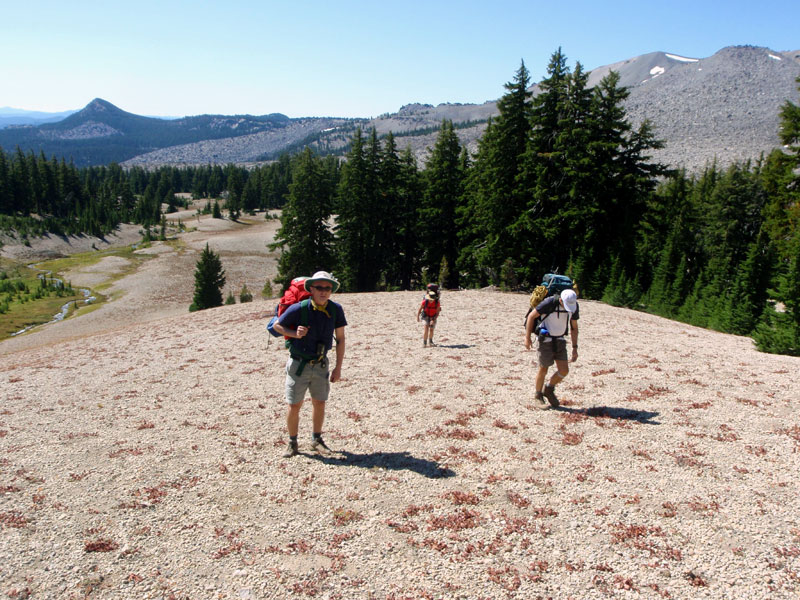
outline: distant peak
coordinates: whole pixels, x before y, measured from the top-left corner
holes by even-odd
[[[109,102],[104,100],[100,98],[95,98],[84,108],[86,109],[95,111],[118,110],[118,108]]]

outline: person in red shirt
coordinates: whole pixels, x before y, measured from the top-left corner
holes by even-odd
[[[425,296],[417,312],[417,323],[422,319],[425,324],[423,336],[424,341],[423,346],[435,346],[433,339],[434,330],[437,319],[441,311],[441,304],[439,298],[439,288],[438,284],[428,284]]]

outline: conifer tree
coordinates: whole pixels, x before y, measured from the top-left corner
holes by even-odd
[[[242,179],[241,172],[238,167],[231,165],[227,168],[227,180],[228,198],[226,204],[229,214],[230,220],[237,221],[241,213],[243,204],[242,197],[242,193],[244,186]]]
[[[378,186],[376,164],[377,159],[376,135],[373,127],[369,147],[365,146],[362,131],[358,127],[351,142],[351,149],[342,170],[342,174],[338,189],[336,237],[336,248],[340,266],[341,284],[346,291],[374,291],[380,272],[375,260],[376,248],[376,236],[380,235],[375,226],[379,209],[375,194]]]
[[[219,255],[209,248],[208,242],[196,265],[194,298],[189,310],[193,311],[202,310],[223,305],[222,290],[226,282],[225,275]]]
[[[398,281],[401,289],[411,289],[413,281],[419,281],[419,260],[417,222],[417,214],[422,194],[423,183],[418,169],[416,160],[409,145],[401,154],[398,188],[398,205],[395,214],[398,226],[396,266],[398,270],[396,274],[390,274],[389,281]]]
[[[11,193],[8,164],[6,159],[6,155],[0,147],[0,214],[12,214],[13,210],[13,198]]]
[[[443,261],[449,265],[455,265],[459,254],[458,235],[454,225],[458,207],[462,200],[464,185],[464,175],[461,169],[461,146],[451,121],[445,120],[442,124],[440,131],[424,173],[425,181],[425,191],[422,204],[419,210],[419,227],[423,266],[429,273],[438,274]],[[459,286],[459,274],[457,269],[448,270],[448,280],[438,282],[445,287],[454,288]]]
[[[513,239],[511,227],[523,211],[525,190],[520,188],[519,178],[531,128],[531,110],[530,75],[523,61],[512,80],[504,85],[507,92],[498,102],[499,115],[490,121],[479,143],[479,151],[465,184],[465,203],[458,215],[461,251],[458,260],[459,270],[470,273],[474,284],[497,283],[501,266],[507,257],[515,255],[519,239]]]
[[[330,180],[320,161],[313,153],[310,148],[306,148],[298,157],[294,167],[293,181],[290,187],[289,200],[281,215],[281,226],[276,234],[275,242],[269,246],[271,250],[281,249],[278,267],[278,276],[275,281],[285,287],[295,277],[302,275],[309,276],[318,270],[329,269],[333,262],[333,234],[328,225],[332,210],[333,184]]]
[[[394,137],[390,132],[385,141],[381,155],[378,174],[382,208],[379,227],[382,231],[376,241],[380,244],[381,262],[381,277],[388,288],[409,289],[414,272],[417,216],[416,211],[419,201],[420,189],[415,161],[409,147],[401,157],[398,153]]]
[[[565,273],[569,250],[560,246],[556,241],[561,236],[559,211],[563,209],[569,186],[569,180],[565,176],[568,166],[564,163],[566,138],[559,135],[562,131],[568,100],[570,71],[566,63],[566,57],[559,48],[551,57],[547,70],[547,75],[539,84],[541,92],[533,101],[531,118],[532,130],[522,163],[519,181],[523,187],[527,202],[524,213],[517,222],[518,236],[523,236],[531,248],[535,249],[535,254],[527,253],[528,280],[531,284],[545,272],[556,270]]]

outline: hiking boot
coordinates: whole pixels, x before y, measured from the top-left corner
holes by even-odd
[[[321,436],[313,438],[311,446],[312,450],[318,451],[321,449],[328,451],[330,451],[330,449],[323,440]]]
[[[550,406],[549,405],[542,392],[541,391],[537,391],[535,395],[536,400],[539,408],[547,408]]]
[[[427,347],[428,343],[426,339],[423,343],[423,347]]]
[[[544,388],[543,394],[549,402],[551,406],[555,408],[559,406],[559,402],[554,392],[556,387],[548,384]]]
[[[430,346],[432,347],[436,346],[436,345],[432,339],[429,342]]]
[[[285,458],[290,458],[299,454],[299,451],[297,442],[290,442],[288,448],[286,452],[283,456]]]

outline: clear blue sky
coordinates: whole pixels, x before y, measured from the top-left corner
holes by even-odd
[[[800,50],[800,1],[707,0],[662,2],[577,0],[569,1],[482,0],[383,2],[379,0],[228,0],[216,2],[159,0],[129,2],[66,0],[14,2],[6,0],[0,8],[0,106],[47,111],[79,109],[98,96],[129,112],[146,115],[249,114],[283,113],[291,117],[312,116],[368,117],[396,111],[406,103],[480,103],[500,97],[523,59],[535,82],[543,78],[551,53],[561,46],[572,68],[577,60],[588,70],[653,51],[663,51],[694,58],[708,57],[725,46],[749,44],[777,50]]]

